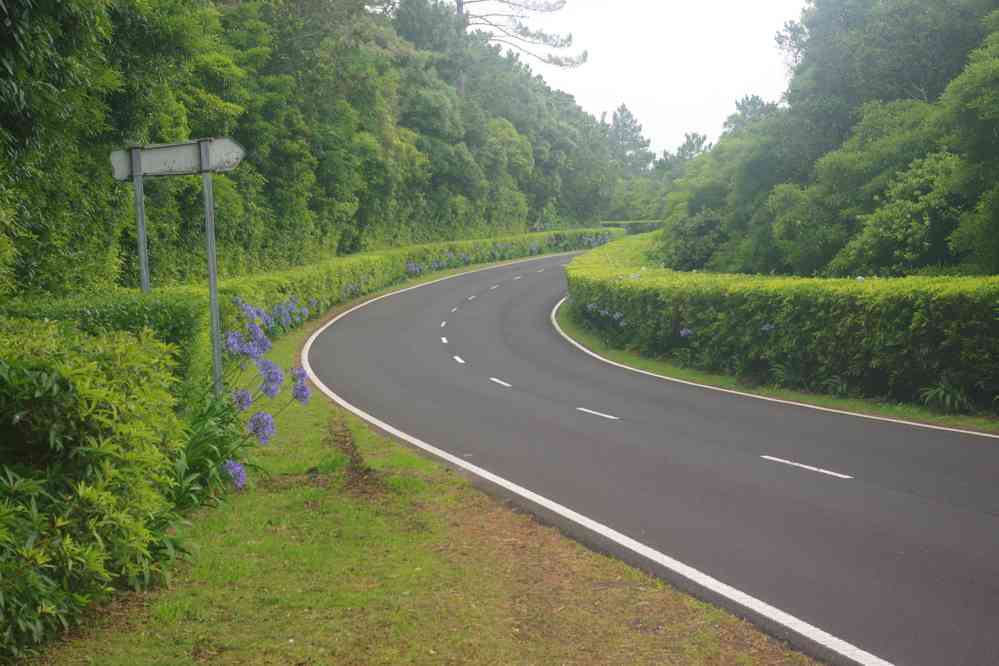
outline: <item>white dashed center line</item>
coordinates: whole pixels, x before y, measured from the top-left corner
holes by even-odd
[[[542,268],[537,271],[538,273],[542,273],[546,270],[543,268]]]
[[[441,337],[441,342],[444,344],[448,344],[448,339],[445,337]]]
[[[467,300],[470,301],[475,300],[476,296],[474,295],[470,296],[469,296]]]
[[[459,356],[453,356],[453,358],[456,362],[460,364],[464,364],[466,363],[464,359],[463,359]]]
[[[501,286],[497,284],[498,285],[492,285],[494,286],[490,287],[490,290],[495,290],[499,288]]]
[[[456,313],[458,310],[458,308],[456,307],[451,310],[451,313]]]
[[[823,474],[835,477],[841,479],[853,479],[854,477],[847,475],[795,462],[779,458],[766,455],[762,455],[761,458],[766,460],[783,464]]]
[[[577,411],[583,412],[589,414],[601,417],[610,420],[616,421],[620,420],[618,417],[611,415],[595,411],[581,407],[577,407]]]
[[[490,378],[490,381],[501,386],[505,388],[512,388],[512,385],[497,378]]]
[[[441,328],[445,328],[447,324],[447,322],[446,321],[442,321],[441,324]]]
[[[521,280],[522,278],[522,276],[518,275],[513,278],[513,280]]]

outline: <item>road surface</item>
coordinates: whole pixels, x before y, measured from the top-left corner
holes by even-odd
[[[573,347],[552,327],[551,312],[566,292],[562,255],[471,273],[383,298],[350,313],[316,336],[307,360],[318,379],[342,400],[408,434],[602,524],[862,650],[857,662],[924,665],[999,665],[999,439],[845,416],[664,381],[605,364]]]

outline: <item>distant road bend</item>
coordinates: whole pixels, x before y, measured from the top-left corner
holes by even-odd
[[[939,666],[999,664],[999,439],[830,413],[674,383],[608,365],[570,345],[552,326],[550,313],[566,292],[563,255],[479,271],[398,293],[356,309],[318,333],[305,353],[311,373],[342,401],[405,434],[542,497],[691,568],[776,614],[778,625],[799,623],[843,662]]]

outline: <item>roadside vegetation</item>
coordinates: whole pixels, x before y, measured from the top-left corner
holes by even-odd
[[[441,465],[383,437],[316,395],[308,403],[275,417],[276,436],[250,453],[251,470],[242,489],[227,495],[221,505],[193,513],[175,536],[189,547],[192,556],[176,566],[170,585],[150,592],[119,595],[31,664],[268,664],[306,663],[423,664],[456,663],[747,664],[807,664],[814,663],[731,615],[696,600],[620,562],[595,553],[480,491]],[[266,358],[280,367],[298,366],[298,352],[318,322],[312,322],[275,342]],[[276,402],[289,402],[293,386],[284,386]]]
[[[815,403],[807,394],[825,394],[846,400],[842,403],[819,399],[822,404],[861,411],[996,430],[999,407],[999,278],[947,277],[873,278],[861,281],[678,272],[656,266],[650,258],[660,232],[627,238],[575,259],[567,268],[570,300],[563,316],[577,336],[583,328],[588,344],[621,352],[613,358],[634,365],[636,353],[648,359],[638,366],[671,376],[728,387],[747,387]],[[981,419],[945,418],[941,414],[981,414]],[[857,402],[861,397],[881,404]]]
[[[143,590],[168,580],[172,561],[185,552],[176,532],[186,513],[218,502],[230,486],[243,486],[254,471],[253,446],[269,444],[277,432],[276,418],[296,402],[308,402],[310,392],[300,367],[277,364],[265,357],[275,341],[344,302],[421,276],[499,260],[594,247],[624,233],[620,230],[599,229],[544,233],[490,240],[444,243],[345,257],[287,271],[223,282],[227,391],[221,396],[211,396],[208,310],[205,293],[188,287],[167,288],[148,294],[123,289],[103,296],[44,300],[22,299],[0,303],[0,383],[0,637],[0,657],[23,655],[76,624],[87,612],[122,589]],[[292,399],[281,402],[278,396],[289,386]]]

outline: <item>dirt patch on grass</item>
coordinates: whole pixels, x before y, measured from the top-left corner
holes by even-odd
[[[446,541],[437,545],[439,552],[457,567],[478,571],[483,588],[483,602],[502,605],[508,632],[524,646],[526,663],[616,664],[807,664],[814,663],[740,619],[694,599],[657,580],[612,559],[593,552],[524,514],[513,512],[496,500],[470,490],[462,502],[450,502],[445,509],[450,526]]]
[[[331,487],[332,481],[329,476],[316,473],[307,473],[305,474],[288,474],[274,475],[262,478],[256,483],[256,488],[265,492],[281,492],[296,488],[309,487],[327,489]]]

